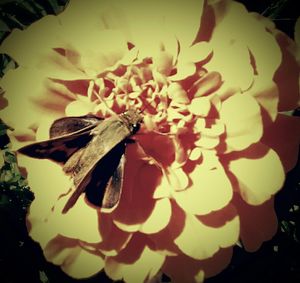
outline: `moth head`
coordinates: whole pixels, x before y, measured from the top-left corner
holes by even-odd
[[[134,109],[130,109],[120,115],[121,118],[126,124],[132,134],[136,133],[139,130],[141,122],[143,121],[143,117],[141,114],[141,113]]]

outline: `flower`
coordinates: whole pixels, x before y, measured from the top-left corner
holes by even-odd
[[[74,206],[64,215],[62,210],[74,187],[71,177],[64,174],[60,165],[48,160],[34,159],[19,154],[19,164],[27,168],[29,184],[36,195],[27,217],[30,236],[40,244],[47,260],[61,267],[63,271],[75,278],[85,278],[104,270],[110,278],[127,282],[143,282],[152,279],[161,271],[171,277],[172,282],[200,282],[224,269],[231,259],[233,246],[240,240],[247,251],[255,251],[276,232],[277,222],[273,206],[274,196],[282,187],[286,173],[295,165],[299,141],[300,119],[282,113],[296,109],[299,99],[299,50],[296,43],[278,30],[270,20],[246,10],[244,6],[236,2],[219,0],[182,2],[178,1],[119,1],[71,0],[66,9],[59,16],[46,16],[23,31],[15,30],[2,44],[1,51],[13,57],[18,64],[18,68],[8,71],[1,82],[9,106],[1,110],[1,118],[15,128],[12,139],[15,148],[33,141],[47,139],[50,125],[59,117],[92,114],[108,119],[114,113],[119,114],[131,108],[143,110],[144,121],[139,132],[132,137],[135,142],[127,145],[122,194],[118,206],[108,213],[90,203],[85,194],[81,195]]]

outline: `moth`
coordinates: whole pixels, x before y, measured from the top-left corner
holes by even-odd
[[[77,117],[65,117],[54,121],[49,130],[50,139],[28,145],[19,149],[18,152],[34,158],[49,159],[63,164],[63,170],[66,174],[71,175],[74,185],[74,190],[63,208],[62,213],[67,213],[70,208],[72,208],[82,193],[85,192],[86,196],[90,202],[109,211],[114,209],[118,204],[121,194],[123,182],[124,167],[125,159],[124,155],[126,146],[130,140],[130,137],[135,134],[139,130],[142,119],[141,113],[134,109],[130,109],[121,114],[105,119],[99,118],[93,115],[89,115]]]

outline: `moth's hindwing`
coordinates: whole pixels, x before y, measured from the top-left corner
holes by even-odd
[[[118,202],[120,198],[123,178],[124,157],[125,147],[125,142],[120,142],[104,156],[98,161],[93,169],[87,172],[87,173],[84,177],[78,184],[71,196],[68,200],[62,212],[65,213],[75,204],[81,193],[85,192],[86,197],[89,202],[96,206],[108,209],[115,207]]]

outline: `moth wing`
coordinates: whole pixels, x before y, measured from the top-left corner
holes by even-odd
[[[51,139],[58,137],[61,137],[69,134],[74,133],[85,128],[93,128],[103,121],[103,119],[93,115],[84,115],[86,116],[70,117],[65,117],[55,120],[51,126],[49,131],[49,135]]]
[[[124,161],[125,142],[120,142],[100,159],[94,167],[85,172],[80,171],[81,174],[75,176],[74,180],[75,190],[68,200],[62,212],[65,213],[72,207],[84,191],[89,202],[97,206],[100,206],[109,209],[114,207],[118,202],[120,198],[122,185]]]
[[[121,196],[123,183],[124,174],[125,156],[124,154],[123,154],[120,161],[118,166],[109,180],[109,181],[106,187],[102,201],[102,205],[101,206],[104,210],[104,212],[110,212],[116,207],[119,202]]]
[[[22,147],[17,151],[21,153],[31,157],[45,159],[50,159],[57,162],[65,163],[70,157],[74,152],[83,147],[90,142],[93,136],[90,134],[92,129],[94,129],[102,120],[95,117],[83,116],[81,117],[67,117],[59,119],[54,122],[50,128],[50,139],[45,141],[33,143],[29,145]]]

